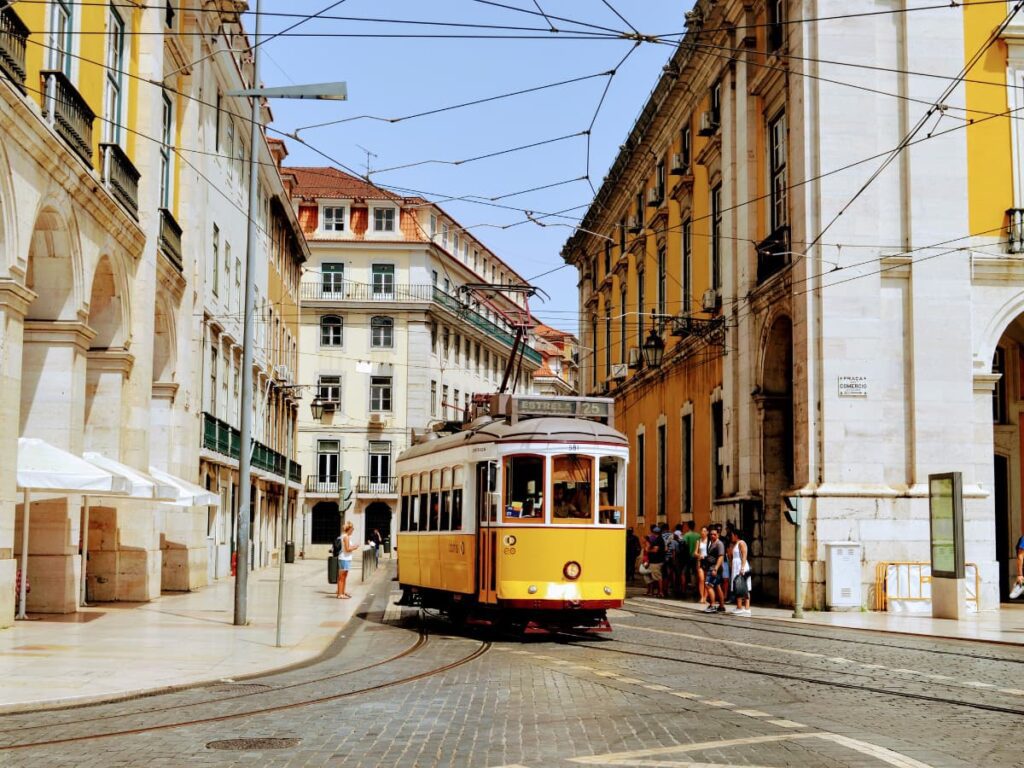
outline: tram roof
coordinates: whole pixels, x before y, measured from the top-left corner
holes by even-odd
[[[622,433],[600,422],[583,419],[552,417],[523,419],[512,425],[501,419],[496,419],[445,437],[427,441],[411,447],[400,455],[399,460],[410,459],[440,451],[475,444],[533,442],[546,441],[611,444],[628,448],[628,440]]]

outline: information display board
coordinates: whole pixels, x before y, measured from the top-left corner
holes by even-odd
[[[933,577],[959,579],[964,577],[962,479],[961,472],[929,475],[929,505],[931,560],[931,572]]]

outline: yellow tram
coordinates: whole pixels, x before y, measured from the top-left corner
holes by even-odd
[[[456,619],[503,626],[528,632],[563,630],[608,631],[606,609],[620,607],[625,596],[625,505],[628,440],[614,428],[613,400],[605,398],[564,398],[497,395],[490,397],[489,415],[480,416],[452,435],[434,436],[400,454],[396,467],[402,501],[398,539],[399,581],[403,589],[403,603],[441,609]]]

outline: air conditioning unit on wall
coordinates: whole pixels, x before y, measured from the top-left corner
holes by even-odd
[[[702,308],[704,312],[713,312],[721,306],[721,301],[720,296],[717,290],[712,288],[705,291],[702,297]]]
[[[628,374],[628,364],[613,364],[611,367],[611,371],[610,380],[615,381],[620,381],[626,379]]]

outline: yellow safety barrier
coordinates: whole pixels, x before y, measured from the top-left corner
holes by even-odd
[[[879,611],[888,611],[890,600],[906,602],[931,602],[931,562],[879,562],[876,567],[875,590],[875,608]],[[968,589],[967,602],[974,602],[976,611],[980,589],[980,575],[975,563],[965,563],[965,574],[969,580],[973,575],[974,589]]]

